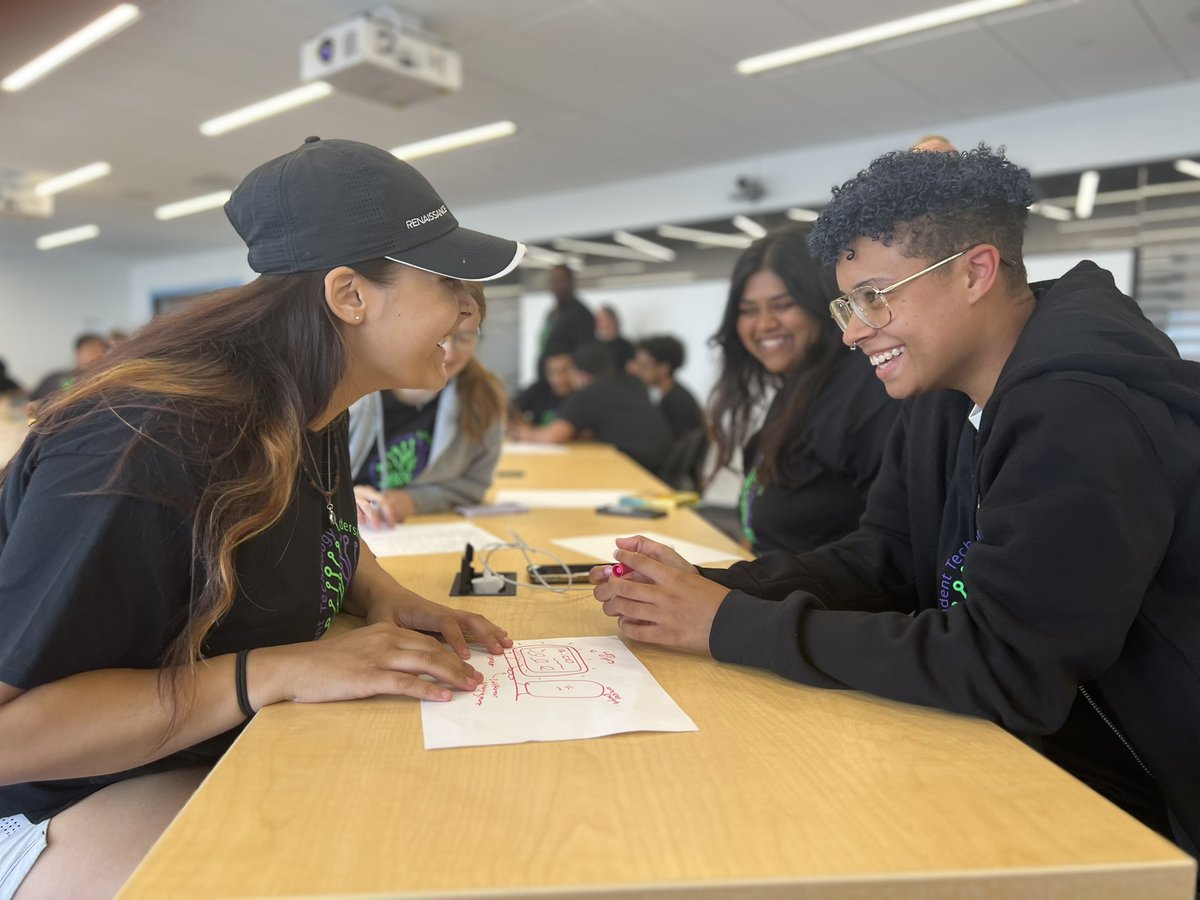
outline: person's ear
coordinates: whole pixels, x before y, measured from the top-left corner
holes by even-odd
[[[1000,276],[1001,256],[998,250],[994,245],[982,243],[968,251],[964,256],[966,263],[966,283],[968,290],[968,303],[973,304],[989,292]]]
[[[324,278],[324,288],[326,304],[336,318],[349,325],[360,324],[365,320],[367,309],[359,290],[361,281],[359,274],[355,270],[345,266],[340,266],[329,271]]]

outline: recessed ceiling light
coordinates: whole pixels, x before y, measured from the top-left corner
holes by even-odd
[[[741,75],[751,75],[903,36],[986,15],[1025,4],[1031,0],[973,0],[872,26],[741,60],[736,67]]]
[[[333,93],[333,87],[325,81],[316,81],[299,88],[274,96],[220,116],[207,120],[200,125],[199,129],[205,136],[216,136],[326,97]]]
[[[744,249],[750,246],[752,239],[744,234],[723,233],[672,225],[662,225],[657,228],[657,232],[660,236],[672,239],[687,241],[710,246],[717,246],[730,247],[737,249]]]
[[[40,236],[36,239],[35,244],[38,250],[47,250],[95,238],[99,235],[99,228],[95,223]]]
[[[1075,216],[1080,219],[1088,219],[1093,212],[1100,180],[1100,173],[1095,170],[1089,170],[1081,173],[1075,203]]]
[[[507,137],[516,133],[517,127],[513,122],[505,120],[408,144],[393,148],[390,152],[399,158],[407,161],[480,143]]]
[[[126,3],[116,7],[10,74],[0,81],[0,89],[10,92],[16,92],[28,87],[71,59],[118,32],[140,17],[140,10],[136,5]]]
[[[106,162],[96,162],[86,166],[40,182],[34,186],[34,192],[37,196],[48,197],[63,191],[105,176],[111,173],[111,166]]]
[[[663,262],[673,262],[676,257],[676,252],[670,248],[623,230],[618,230],[613,233],[614,241]]]
[[[160,206],[154,210],[154,217],[159,220],[168,220],[220,207],[224,205],[231,195],[231,191],[220,191]]]

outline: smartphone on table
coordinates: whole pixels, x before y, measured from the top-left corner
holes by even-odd
[[[607,505],[596,508],[596,512],[600,514],[645,519],[656,519],[664,517],[668,514],[663,510],[650,507],[640,507],[617,505]]]
[[[565,567],[554,563],[529,566],[527,570],[530,582],[535,585],[546,584],[561,584],[588,585],[588,574],[593,567],[600,563],[577,563],[569,564]]]

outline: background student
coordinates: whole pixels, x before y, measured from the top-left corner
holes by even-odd
[[[675,337],[668,335],[659,335],[643,339],[636,344],[633,360],[633,371],[647,387],[652,401],[656,403],[666,419],[676,440],[692,430],[706,427],[702,409],[692,393],[674,377],[686,360],[684,345]]]
[[[595,340],[608,348],[613,358],[613,367],[616,372],[626,372],[634,354],[634,344],[622,335],[620,321],[615,308],[609,305],[603,305],[595,312]]]
[[[986,718],[1006,727],[1101,794],[1195,854],[1200,837],[1200,517],[1200,365],[1181,360],[1175,347],[1095,263],[1082,262],[1055,281],[1028,285],[1022,260],[1023,232],[1032,196],[1029,173],[984,148],[960,153],[888,153],[838,190],[814,227],[813,247],[836,267],[843,295],[830,306],[848,344],[858,344],[893,398],[907,398],[859,529],[842,540],[802,555],[776,554],[723,571],[695,570],[670,549],[641,538],[622,539],[615,557],[637,575],[605,580],[605,566],[593,570],[597,596],[631,639],[708,651],[719,660],[759,666],[811,685],[854,689]]]
[[[514,423],[511,430],[515,439],[545,443],[566,443],[580,436],[613,445],[649,471],[657,472],[666,460],[673,443],[670,429],[662,413],[650,400],[644,385],[635,377],[614,370],[612,354],[597,341],[580,347],[573,353],[575,389],[564,401],[554,421],[544,426],[533,426],[526,423]]]
[[[521,391],[514,402],[514,423],[520,420],[536,426],[546,425],[554,420],[563,401],[574,389],[576,375],[571,351],[563,346],[548,346],[541,361],[541,370],[544,377]]]
[[[898,411],[861,355],[847,353],[837,328],[828,315],[828,304],[837,291],[831,273],[810,256],[802,227],[792,226],[771,233],[746,249],[735,264],[721,327],[711,340],[720,351],[720,370],[709,404],[709,416],[717,446],[717,467],[726,466],[741,451],[744,475],[738,511],[744,535],[757,555],[773,550],[806,551],[854,530],[879,467],[884,444]],[[749,435],[752,420],[772,391],[776,391],[761,429]]]
[[[111,896],[255,709],[284,700],[315,702],[391,694],[447,701],[450,687],[471,691],[482,677],[464,661],[468,636],[499,652],[512,642],[487,619],[428,601],[397,584],[359,541],[349,464],[345,409],[363,393],[400,384],[438,390],[447,380],[440,346],[474,309],[459,278],[484,280],[511,270],[524,250],[516,243],[460,229],[451,215],[411,227],[405,223],[444,204],[426,180],[388,152],[356,142],[310,138],[300,148],[258,167],[235,190],[225,210],[247,245],[257,280],[198,300],[177,314],[155,319],[47,404],[0,485],[0,860],[19,861],[0,875],[0,896],[23,885],[36,897]],[[316,641],[342,609],[366,617],[369,626],[328,640]],[[418,630],[440,632],[450,649]]]
[[[502,383],[475,358],[486,310],[483,287],[478,282],[467,282],[466,290],[478,308],[480,315],[464,321],[445,346],[446,386],[439,391],[400,388],[368,395],[350,407],[350,454],[360,521],[373,527],[392,526],[414,514],[444,512],[457,505],[479,504],[491,484],[503,441],[506,401]]]
[[[51,394],[73,384],[83,370],[104,358],[110,347],[108,341],[98,334],[88,332],[77,336],[74,345],[74,367],[70,369],[55,370],[47,374],[34,388],[28,398],[31,403],[43,400]]]

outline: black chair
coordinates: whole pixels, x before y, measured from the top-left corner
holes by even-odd
[[[708,448],[708,438],[705,428],[697,427],[687,431],[678,437],[658,473],[660,478],[676,490],[701,491],[703,482],[702,471]]]

